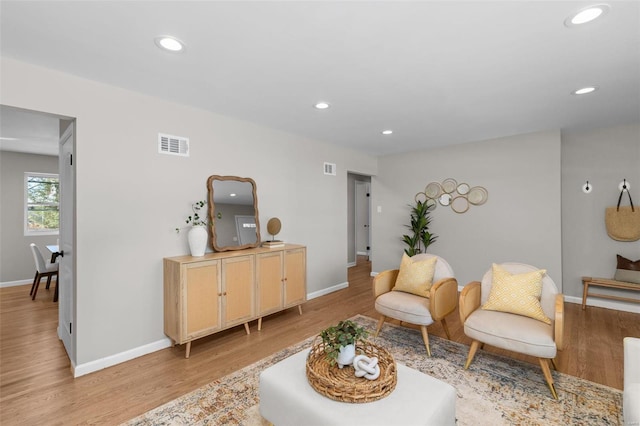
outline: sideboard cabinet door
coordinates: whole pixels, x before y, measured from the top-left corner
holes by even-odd
[[[306,302],[306,250],[304,247],[285,251],[284,266],[284,308],[286,308]]]
[[[257,262],[256,269],[258,293],[257,297],[258,313],[261,317],[281,310],[283,306],[283,252],[280,251],[257,254]]]
[[[222,301],[224,316],[224,327],[229,327],[236,324],[242,323],[246,323],[255,317],[255,272],[254,263],[255,255],[245,256],[222,259],[222,287],[223,297]]]
[[[192,340],[201,336],[207,335],[221,328],[220,304],[220,261],[210,261],[209,262],[195,263],[183,265],[184,273],[182,289],[183,293],[182,300],[183,332],[184,340]]]

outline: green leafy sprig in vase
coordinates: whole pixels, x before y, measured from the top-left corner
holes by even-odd
[[[202,200],[196,202],[192,204],[192,209],[193,213],[186,218],[185,222],[187,225],[196,226],[207,226],[207,221],[206,214],[203,214],[204,218],[200,214],[201,211],[208,202]],[[178,234],[182,228],[174,228]]]

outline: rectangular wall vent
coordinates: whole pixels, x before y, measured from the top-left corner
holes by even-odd
[[[173,155],[189,157],[189,139],[185,137],[176,136],[165,134],[158,133],[158,147],[159,153]]]
[[[336,174],[336,165],[335,163],[331,163],[325,162],[324,165],[324,174],[327,175],[331,175],[335,176]]]

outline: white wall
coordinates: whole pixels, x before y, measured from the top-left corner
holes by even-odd
[[[356,152],[132,92],[2,57],[0,94],[3,104],[76,118],[77,210],[77,322],[76,326],[77,352],[76,364],[81,365],[163,339],[162,276],[162,257],[187,253],[186,233],[176,234],[174,230],[190,211],[191,202],[205,198],[207,177],[214,174],[250,177],[256,181],[259,201],[260,223],[276,215],[282,222],[281,240],[308,245],[308,293],[346,282],[347,236],[347,170],[368,174],[376,174],[376,159]],[[157,132],[190,137],[191,157],[183,158],[157,154]],[[337,176],[323,176],[323,161],[337,163]]]
[[[561,243],[561,207],[560,132],[545,132],[470,143],[425,151],[383,157],[379,159],[378,173],[372,180],[373,271],[398,268],[405,245],[401,241],[401,236],[408,232],[404,225],[409,223],[409,204],[414,202],[414,196],[432,181],[441,182],[448,177],[475,186],[482,186],[488,190],[488,201],[483,205],[470,207],[466,213],[460,214],[440,205],[432,211],[430,231],[438,236],[438,241],[427,250],[446,258],[451,265],[461,286],[473,280],[480,280],[493,262],[518,261],[546,269],[558,286],[562,288]],[[382,211],[377,213],[378,205]]]
[[[565,284],[565,294],[578,297],[582,295],[582,276],[613,278],[616,267],[616,255],[619,254],[632,260],[640,260],[640,241],[630,242],[619,242],[608,237],[604,221],[606,207],[616,205],[619,196],[618,183],[626,178],[630,183],[630,192],[636,208],[640,208],[640,124],[636,124],[582,132],[567,132],[562,134],[563,251],[563,280]],[[638,298],[637,293],[611,290],[598,288],[596,292],[609,293]],[[592,187],[592,191],[589,195],[582,192],[582,187],[588,179]],[[637,304],[619,302],[629,306],[629,309],[638,311]],[[629,205],[629,201],[625,194],[622,205]],[[590,303],[598,300],[589,298]]]

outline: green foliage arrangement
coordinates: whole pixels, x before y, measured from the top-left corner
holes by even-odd
[[[206,201],[202,200],[196,202],[192,204],[192,208],[193,214],[188,216],[185,222],[187,225],[198,226],[203,226],[207,224],[207,220],[206,216],[201,217],[199,213],[204,207],[207,203]],[[181,228],[175,228],[176,232],[179,233]]]
[[[428,230],[431,220],[429,216],[430,211],[434,206],[421,201],[417,201],[415,206],[409,205],[411,208],[410,225],[404,225],[413,232],[411,235],[403,235],[402,240],[409,247],[405,249],[405,253],[409,256],[413,256],[420,253],[426,252],[428,247],[436,241],[437,237],[429,232]]]
[[[364,340],[368,335],[368,331],[363,327],[358,326],[356,323],[350,320],[344,320],[335,325],[323,330],[320,335],[324,344],[324,349],[327,358],[333,366],[335,364],[340,351],[340,348]]]

